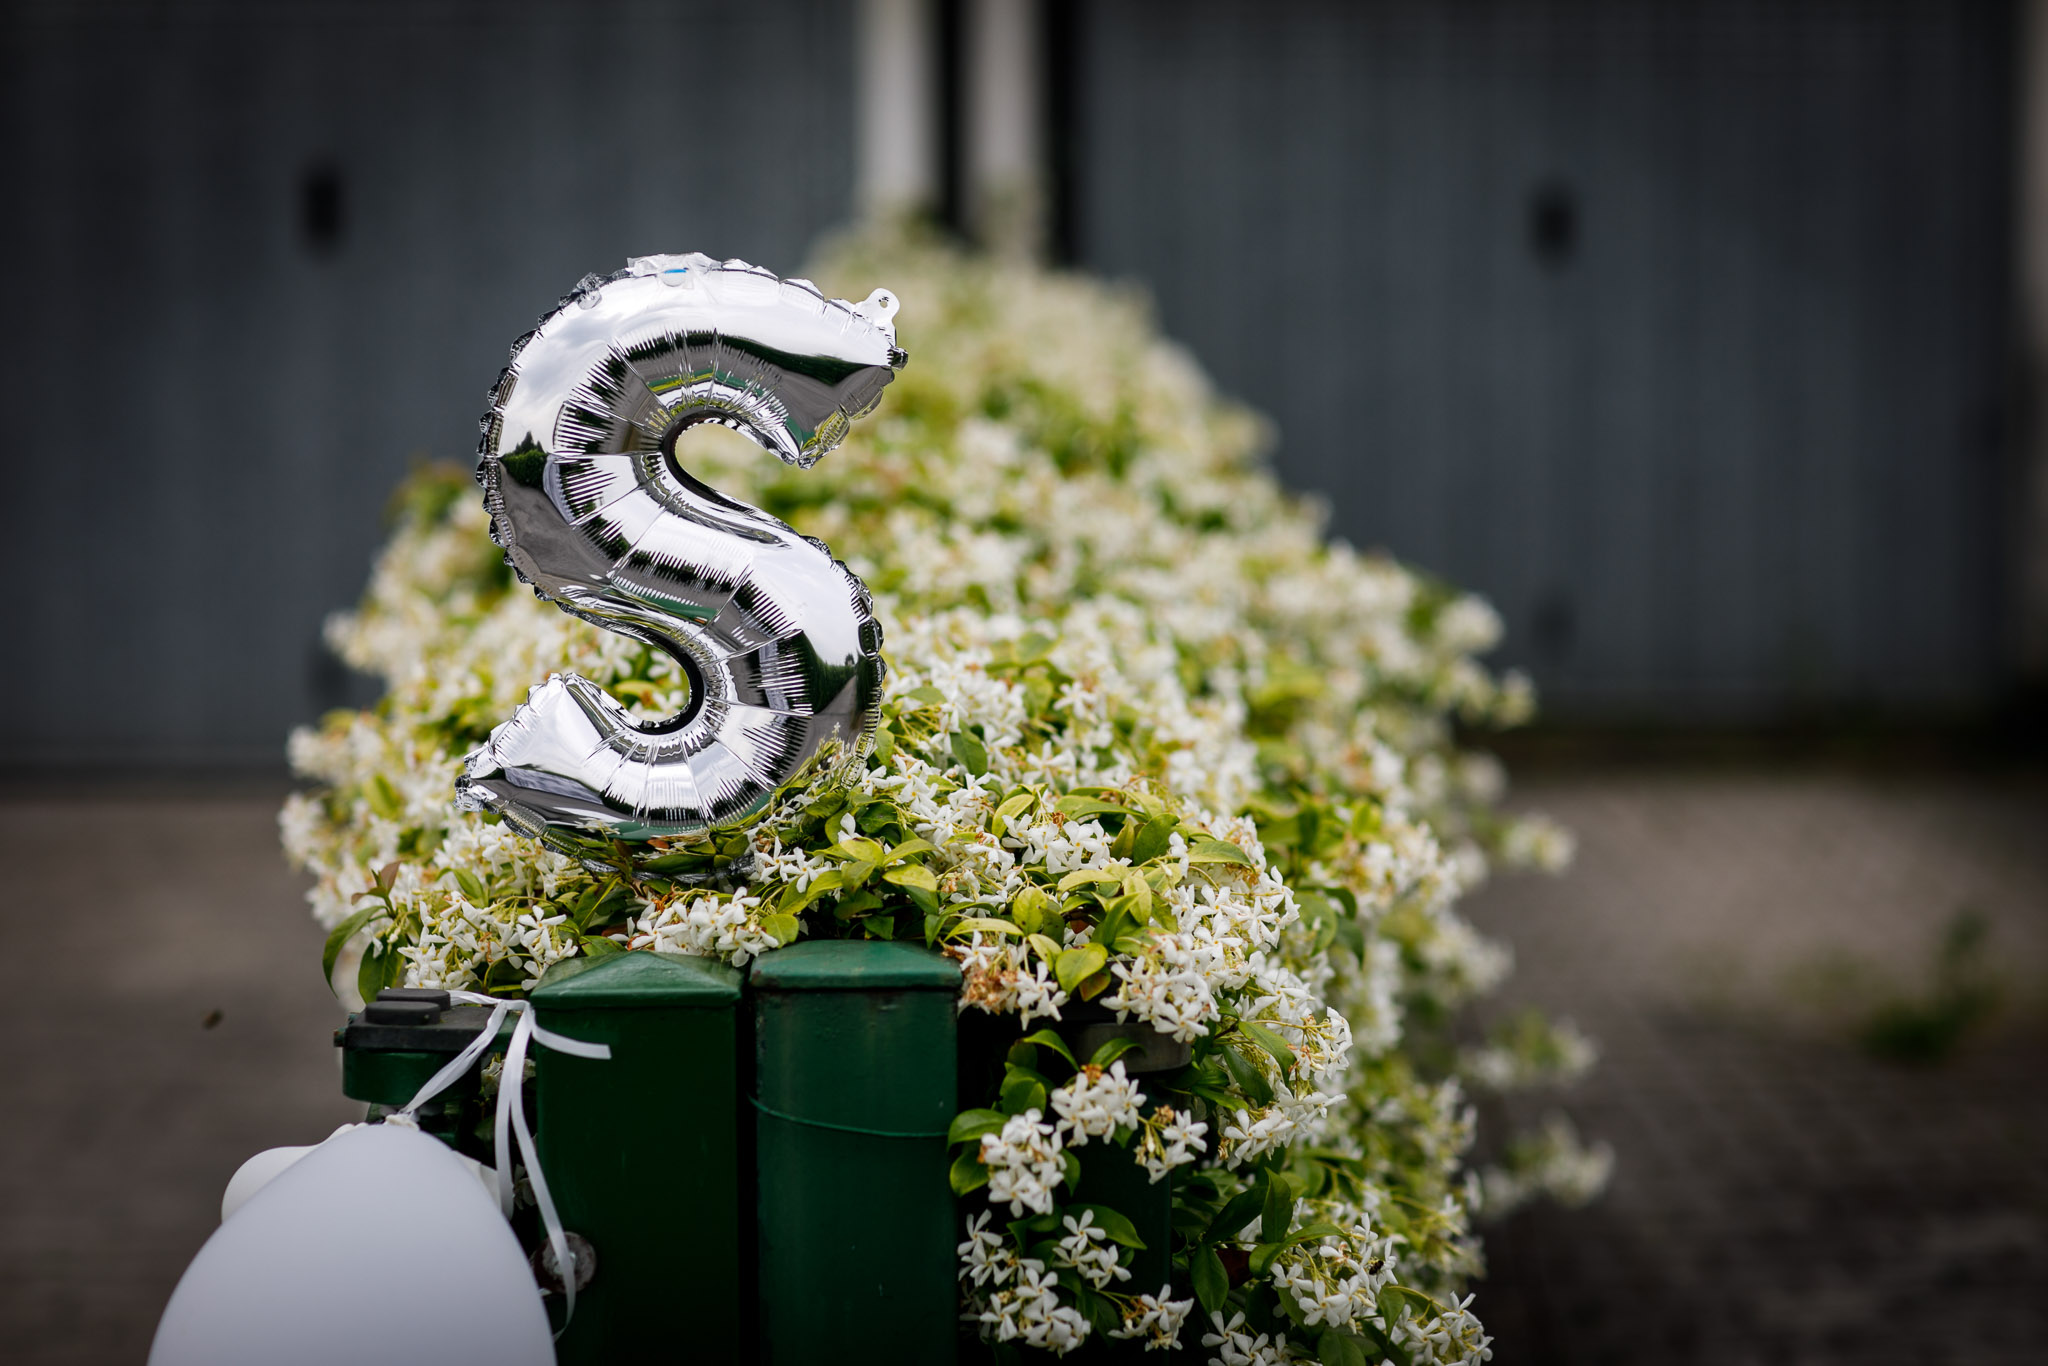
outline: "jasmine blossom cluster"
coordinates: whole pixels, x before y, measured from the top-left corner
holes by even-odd
[[[1086,281],[977,260],[885,233],[841,244],[814,278],[891,281],[906,302],[900,337],[916,359],[840,450],[812,471],[788,471],[713,425],[691,431],[678,454],[698,478],[828,541],[872,589],[890,667],[881,723],[867,765],[840,786],[796,785],[759,825],[706,838],[555,853],[451,802],[460,757],[550,673],[576,670],[654,720],[684,705],[689,683],[666,655],[563,614],[510,581],[468,481],[429,473],[410,483],[361,607],[329,623],[329,640],[350,665],[386,679],[384,700],[293,736],[293,764],[317,786],[290,799],[279,819],[288,852],[314,875],[313,912],[330,930],[326,968],[344,1000],[399,983],[520,994],[563,958],[657,949],[744,962],[810,936],[916,939],[959,964],[962,1010],[1006,1028],[1000,1086],[955,1120],[951,1180],[969,1215],[959,1257],[963,1316],[991,1340],[1062,1354],[1097,1336],[1207,1348],[1213,1361],[1483,1360],[1489,1351],[1465,1289],[1480,1267],[1465,1081],[1498,1087],[1569,1071],[1567,1034],[1510,1036],[1459,1052],[1444,1043],[1455,1010],[1499,983],[1511,961],[1457,912],[1457,900],[1499,864],[1561,865],[1570,840],[1547,821],[1501,816],[1499,764],[1459,747],[1456,728],[1513,724],[1530,714],[1529,685],[1476,662],[1500,632],[1490,607],[1391,561],[1326,540],[1320,510],[1283,492],[1260,461],[1268,435],[1258,418],[1218,400],[1195,365],[1157,337],[1139,302]],[[1118,1210],[1078,1199],[1081,1173],[1121,1162],[1171,1191],[1173,1278],[1155,1293],[1130,1293],[1143,1240]],[[1082,1017],[1146,1028],[1188,1052],[1185,1065],[1145,1073],[1115,1043],[1082,1057],[1071,1042]],[[1597,1185],[1587,1163],[1544,1189]],[[1503,1202],[1537,1188],[1487,1180]]]

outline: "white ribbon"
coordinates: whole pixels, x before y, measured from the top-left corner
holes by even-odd
[[[509,1219],[514,1204],[510,1145],[515,1137],[565,1290],[564,1330],[573,1314],[576,1296],[576,1264],[546,1182],[521,1101],[526,1054],[533,1039],[565,1054],[597,1060],[610,1060],[610,1046],[574,1040],[539,1026],[528,1000],[511,1000],[458,990],[449,992],[452,1002],[493,1008],[484,1030],[426,1083],[408,1104],[390,1118],[417,1124],[415,1111],[465,1075],[478,1058],[493,1045],[507,1012],[520,1016],[506,1052],[498,1090],[494,1130],[497,1194],[502,1213]]]

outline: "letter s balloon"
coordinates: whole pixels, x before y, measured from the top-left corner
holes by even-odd
[[[603,688],[575,674],[552,675],[466,759],[457,799],[467,809],[496,811],[527,834],[557,842],[562,831],[631,841],[695,836],[759,819],[785,784],[808,775],[834,776],[865,753],[878,719],[882,680],[881,633],[866,586],[819,541],[694,479],[677,460],[676,438],[700,422],[730,425],[788,463],[807,468],[841,441],[854,419],[872,410],[906,356],[894,343],[895,297],[880,288],[859,304],[825,299],[811,283],[693,254],[636,258],[610,279],[589,276],[515,348],[484,419],[479,470],[494,535],[520,578],[565,611],[668,652],[688,677],[689,703],[672,719],[640,725]]]

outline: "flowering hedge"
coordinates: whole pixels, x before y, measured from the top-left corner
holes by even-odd
[[[879,738],[863,772],[840,789],[798,788],[763,824],[703,841],[613,847],[573,861],[450,803],[458,760],[551,671],[576,669],[655,718],[683,704],[686,682],[667,657],[537,602],[504,568],[467,475],[427,471],[409,483],[363,604],[329,629],[344,659],[387,680],[384,700],[293,736],[293,763],[322,786],[291,798],[280,817],[288,852],[318,878],[310,899],[330,934],[326,968],[345,1000],[396,983],[521,993],[564,957],[651,949],[745,961],[803,937],[858,936],[926,942],[960,963],[963,1007],[1015,1022],[999,1086],[955,1122],[953,1182],[968,1213],[960,1253],[964,1313],[992,1343],[1065,1352],[1094,1334],[1204,1347],[1214,1361],[1451,1362],[1490,1356],[1467,1286],[1482,1268],[1472,1218],[1484,1187],[1502,1201],[1597,1190],[1606,1161],[1555,1124],[1483,1181],[1463,1165],[1474,1127],[1466,1088],[1545,1081],[1591,1062],[1582,1038],[1531,1016],[1459,1051],[1447,1029],[1455,1009],[1500,982],[1509,959],[1454,910],[1493,862],[1560,866],[1569,840],[1545,821],[1498,815],[1499,766],[1457,745],[1453,719],[1481,729],[1528,716],[1530,689],[1475,662],[1499,632],[1488,606],[1387,560],[1324,541],[1318,510],[1282,491],[1258,459],[1268,436],[1258,419],[1217,399],[1193,363],[1156,336],[1139,301],[1085,281],[977,260],[892,235],[841,244],[814,276],[854,297],[881,281],[907,300],[899,328],[914,361],[842,448],[814,471],[787,470],[714,426],[693,431],[682,453],[698,476],[828,541],[873,589],[891,670]],[[1175,1281],[1130,1285],[1133,1227],[1116,1209],[1072,1202],[1086,1163],[1132,1159],[1173,1190]],[[1053,1024],[1097,1007],[1151,1025],[1192,1049],[1180,1072],[1136,1077],[1114,1051],[1076,1058]]]

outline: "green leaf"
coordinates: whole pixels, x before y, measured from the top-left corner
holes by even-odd
[[[1170,837],[1179,824],[1174,818],[1162,816],[1146,821],[1135,837],[1131,856],[1134,863],[1143,864],[1164,855],[1168,851]]]
[[[1058,885],[1058,890],[1063,893],[1084,885],[1106,883],[1115,885],[1120,883],[1120,870],[1114,870],[1098,868],[1085,868],[1075,870],[1065,875]]]
[[[1019,1039],[1018,1043],[1050,1048],[1071,1065],[1078,1067],[1075,1056],[1064,1041],[1051,1029],[1040,1029]]]
[[[954,1160],[949,1171],[949,1180],[953,1193],[957,1196],[965,1195],[986,1184],[989,1179],[989,1172],[978,1156],[978,1147],[972,1147],[962,1151]]]
[[[936,846],[921,838],[912,838],[892,847],[882,862],[892,865],[919,854],[936,851]]]
[[[631,890],[624,883],[615,881],[605,888],[602,894],[592,899],[591,904],[576,917],[576,923],[579,929],[587,929],[608,923],[631,902]]]
[[[487,904],[489,899],[487,891],[482,881],[471,872],[465,869],[456,869],[454,873],[455,880],[464,897],[474,905],[481,906]]]
[[[1063,1284],[1071,1277],[1077,1305],[1099,1338],[1119,1328],[1124,1321],[1115,1301],[1080,1280],[1076,1273],[1064,1270],[1059,1273]]]
[[[988,759],[986,750],[981,740],[970,732],[963,730],[954,732],[949,738],[949,748],[954,758],[969,774],[979,777],[988,772]]]
[[[1043,961],[1054,966],[1061,951],[1059,944],[1043,933],[1034,933],[1027,936],[1027,942]]]
[[[919,703],[924,706],[934,706],[943,704],[945,700],[944,694],[934,687],[926,685],[901,694],[903,700]]]
[[[1317,1360],[1324,1366],[1369,1366],[1369,1360],[1357,1339],[1337,1328],[1326,1328],[1317,1341]]]
[[[1261,841],[1269,848],[1284,848],[1293,847],[1300,843],[1302,835],[1301,824],[1298,814],[1286,816],[1260,816],[1257,821]]]
[[[579,944],[584,956],[595,959],[622,953],[627,951],[614,941],[602,934],[587,934],[580,937]]]
[[[827,850],[851,862],[878,865],[883,862],[885,856],[881,845],[869,838],[857,835],[848,837]]]
[[[783,909],[789,913],[796,913],[827,892],[841,889],[844,883],[843,871],[835,868],[827,870],[815,876],[806,888],[784,902]]]
[[[1204,1313],[1214,1313],[1223,1306],[1229,1291],[1228,1275],[1214,1247],[1204,1246],[1195,1250],[1190,1257],[1190,1273],[1194,1291]]]
[[[1107,949],[1120,947],[1118,941],[1135,930],[1130,917],[1121,910],[1112,905],[1098,924],[1093,936],[1093,941]],[[1120,902],[1126,899],[1116,898]]]
[[[1230,1079],[1219,1058],[1212,1056],[1193,1063],[1179,1075],[1176,1088],[1202,1098],[1221,1111],[1232,1111],[1242,1104],[1242,1098],[1230,1090]]]
[[[373,918],[387,912],[382,904],[365,907],[353,913],[334,928],[327,937],[323,951],[322,966],[323,981],[331,982],[336,961],[349,940]]]
[[[709,854],[690,852],[679,852],[664,855],[647,861],[639,865],[641,871],[660,874],[708,869],[715,863],[715,858]]]
[[[921,864],[907,863],[887,869],[883,874],[884,881],[907,888],[915,887],[930,892],[936,892],[938,885],[936,877],[929,868]]]
[[[382,989],[394,985],[403,975],[404,960],[395,947],[387,946],[381,954],[365,953],[359,967],[357,981],[358,992],[366,1003],[375,1000]]]
[[[1134,896],[1128,892],[1107,898],[1103,902],[1106,919],[1115,918],[1121,922],[1121,927],[1117,932],[1101,936],[1105,942],[1112,942],[1122,934],[1143,926],[1149,917],[1150,905],[1149,897]]]
[[[861,925],[868,937],[874,939],[893,940],[895,928],[894,917],[884,916],[873,916],[864,920]]]
[[[1276,1242],[1262,1242],[1254,1248],[1248,1259],[1248,1269],[1253,1276],[1263,1277],[1269,1269],[1273,1260],[1285,1249],[1285,1244]]]
[[[1261,1242],[1269,1244],[1283,1244],[1287,1230],[1292,1221],[1294,1204],[1292,1187],[1284,1176],[1276,1174],[1269,1177],[1261,1218]]]
[[[372,776],[365,789],[366,800],[376,814],[388,820],[397,820],[403,811],[403,800],[384,774],[378,773]]]
[[[1286,1241],[1289,1245],[1296,1245],[1329,1237],[1347,1237],[1343,1230],[1332,1224],[1325,1222],[1316,1222],[1305,1225],[1289,1234]]]
[[[1018,926],[1027,936],[1035,934],[1043,927],[1048,913],[1049,899],[1042,890],[1034,886],[1026,886],[1013,897],[1009,909],[1010,914]]]
[[[1354,959],[1363,963],[1365,951],[1364,945],[1365,935],[1363,927],[1354,919],[1339,919],[1336,925],[1334,942],[1348,951]]]
[[[1136,1228],[1128,1218],[1114,1209],[1105,1205],[1082,1204],[1072,1208],[1093,1212],[1095,1225],[1112,1241],[1123,1246],[1142,1249],[1147,1246],[1138,1233]]]
[[[1013,1115],[1035,1109],[1043,1113],[1047,1105],[1047,1090],[1045,1079],[1026,1069],[1011,1065],[1007,1070],[999,1094],[999,1103],[1006,1112]]]
[[[1077,1189],[1082,1177],[1082,1164],[1077,1154],[1071,1149],[1064,1149],[1062,1155],[1065,1171],[1063,1183],[1069,1190]]]
[[[1263,1106],[1271,1103],[1274,1095],[1271,1085],[1255,1065],[1234,1046],[1227,1046],[1220,1050],[1219,1055],[1236,1086],[1256,1105]]]
[[[1022,934],[1020,927],[1006,920],[988,917],[972,916],[962,916],[947,929],[947,937],[951,938],[974,933],[991,934],[1002,936]]]
[[[1090,1060],[1091,1065],[1106,1068],[1119,1057],[1126,1053],[1141,1048],[1136,1040],[1128,1038],[1112,1038],[1104,1043],[1095,1051]]]
[[[1251,859],[1238,845],[1208,836],[1199,836],[1189,842],[1189,863],[1194,864],[1229,864],[1248,867],[1254,866]]]
[[[1066,950],[1058,955],[1055,966],[1056,979],[1062,990],[1072,993],[1081,981],[1103,968],[1108,959],[1108,951],[1103,945],[1092,943]]]
[[[1269,1054],[1279,1067],[1283,1076],[1291,1076],[1296,1064],[1296,1057],[1290,1045],[1275,1031],[1260,1022],[1240,1020],[1240,1027],[1245,1034]]]
[[[953,1119],[947,1134],[948,1146],[973,1139],[977,1139],[984,1134],[1000,1131],[1009,1117],[1002,1112],[989,1109],[975,1109],[962,1112]]]
[[[1259,1215],[1264,1205],[1266,1184],[1262,1181],[1241,1192],[1226,1203],[1211,1222],[1205,1237],[1210,1243],[1235,1240],[1243,1228],[1255,1217]]]
[[[994,815],[993,832],[1000,837],[1007,832],[1008,824],[1031,806],[1036,799],[1036,794],[1027,790],[1011,796],[998,806]]]
[[[778,914],[763,917],[759,927],[766,933],[776,939],[779,946],[785,947],[795,942],[799,936],[800,924],[796,916],[786,914]]]
[[[1098,814],[1113,814],[1125,817],[1133,814],[1130,807],[1121,803],[1106,801],[1096,798],[1069,794],[1058,799],[1054,807],[1058,813],[1070,819],[1079,819]]]
[[[1387,1333],[1369,1319],[1362,1316],[1354,1321],[1379,1348],[1385,1361],[1393,1363],[1397,1366],[1411,1366],[1411,1358],[1407,1351],[1396,1344]],[[1383,1292],[1379,1304],[1382,1315],[1391,1324],[1395,1319],[1387,1310],[1387,1297]]]

